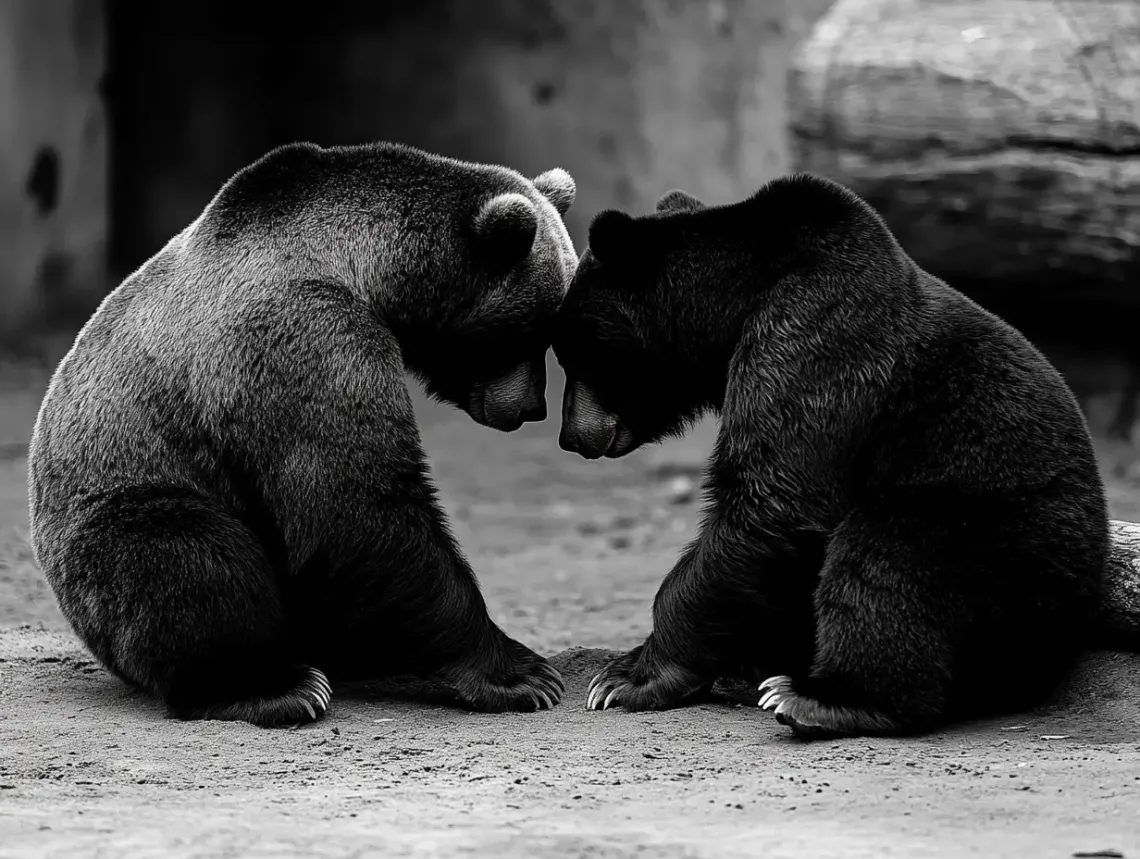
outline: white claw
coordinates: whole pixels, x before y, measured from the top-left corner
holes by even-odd
[[[557,685],[562,685],[563,681],[559,672],[550,665],[542,665],[541,667],[544,674],[545,674]]]
[[[600,672],[594,676],[590,682],[589,687],[592,690],[598,683],[604,672]]]
[[[602,706],[602,710],[607,710],[614,698],[618,693],[619,690],[616,688],[611,690],[605,700]]]
[[[324,709],[323,696],[323,692],[320,688],[309,685],[305,690],[307,696],[314,705],[319,709]]]
[[[588,692],[587,703],[587,709],[595,709],[597,694],[597,690],[595,687],[591,686]]]
[[[318,669],[309,666],[305,666],[307,676],[304,685],[315,695],[319,698],[323,698],[326,703],[331,699],[331,686],[323,672]]]
[[[606,695],[609,689],[609,687],[604,684],[600,684],[593,689],[590,698],[590,709],[599,709],[603,699]]]
[[[540,696],[545,703],[547,709],[553,709],[554,705],[550,697],[544,692],[539,692]]]
[[[312,705],[307,701],[303,701],[305,708],[308,712],[312,721],[316,721],[317,715]]]
[[[757,706],[763,709],[768,709],[772,706],[779,703],[781,699],[780,690],[775,689],[771,689],[764,694],[760,699]]]
[[[823,726],[817,721],[809,721],[801,717],[797,717],[794,722],[796,723],[792,730],[798,731],[804,728],[819,728]],[[795,700],[790,698],[781,702],[774,712],[778,715],[784,714],[789,711]]]
[[[758,691],[763,692],[766,688],[771,689],[787,686],[791,684],[791,678],[786,675],[779,675],[770,677],[759,685]]]

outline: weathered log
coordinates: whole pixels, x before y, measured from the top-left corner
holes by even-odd
[[[796,168],[830,176],[852,188],[880,211],[909,253],[924,267],[954,283],[1033,289],[1033,298],[1101,299],[1140,304],[1140,6],[1133,0],[1082,2],[1026,0],[839,0],[817,24],[794,57],[790,77],[790,124]]]
[[[1106,579],[1105,606],[1106,642],[1131,649],[1140,649],[1140,523],[1113,521],[1111,525],[1113,540],[1112,554]]]

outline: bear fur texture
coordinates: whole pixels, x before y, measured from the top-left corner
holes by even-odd
[[[1088,642],[1109,546],[1106,498],[1084,417],[1061,375],[1019,332],[910,260],[874,210],[845,187],[810,175],[797,175],[773,181],[744,202],[714,208],[678,190],[663,197],[655,214],[638,217],[605,210],[590,224],[589,245],[562,306],[553,346],[567,375],[560,445],[587,458],[617,457],[678,432],[709,409],[720,413],[720,429],[704,482],[706,504],[698,533],[661,585],[653,604],[653,631],[642,645],[608,665],[591,684],[588,707],[666,708],[700,696],[722,675],[760,680],[760,705],[803,736],[923,732],[952,720],[1027,706],[1049,690]]]
[[[429,393],[466,411],[477,422],[506,432],[545,416],[545,361],[553,320],[577,261],[562,217],[574,200],[575,182],[559,168],[530,180],[504,167],[466,163],[391,144],[325,148],[305,143],[279,147],[231,178],[195,221],[107,296],[56,370],[39,413],[30,450],[30,508],[34,551],[66,617],[91,652],[118,677],[162,697],[175,717],[244,720],[267,727],[316,720],[329,705],[330,682],[409,673],[447,682],[473,708],[496,712],[554,706],[562,695],[563,681],[547,661],[505,635],[489,617],[477,583],[436,498],[405,380],[405,369],[421,379]]]

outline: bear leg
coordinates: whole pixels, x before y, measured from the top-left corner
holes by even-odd
[[[468,706],[485,712],[530,711],[554,707],[565,691],[561,675],[542,657],[505,634],[491,619],[475,576],[436,503],[430,500],[387,499],[367,512],[372,531],[350,528],[331,556],[323,557],[318,569],[302,571],[302,588],[320,623],[319,661],[333,678],[354,681],[409,674],[437,680],[453,688]]]
[[[1020,710],[1041,702],[1081,654],[1095,609],[1104,553],[1096,511],[1073,503],[1081,497],[1081,486],[1009,498],[971,500],[951,506],[942,498],[931,504],[880,499],[876,507],[855,512],[832,533],[815,597],[817,648],[812,671],[780,673],[762,682],[759,704],[802,737],[915,734],[952,721]]]
[[[508,636],[491,622],[485,643],[470,654],[440,669],[435,676],[453,688],[474,709],[486,712],[525,711],[553,708],[560,702],[565,689],[561,675],[547,660]]]
[[[962,662],[958,646],[983,606],[967,582],[975,581],[953,548],[945,546],[938,524],[901,516],[877,525],[851,518],[834,531],[815,596],[817,650],[812,671],[771,676],[760,684],[759,708],[776,713],[777,720],[805,738],[869,735],[899,735],[929,729],[947,718],[953,669]]]
[[[76,518],[60,551],[54,554],[46,572],[73,627],[95,655],[116,675],[163,698],[173,718],[240,720],[267,727],[313,722],[329,707],[330,689],[323,673],[300,662],[274,570],[253,532],[206,496],[180,487],[138,486],[109,493]]]
[[[737,676],[758,679],[777,666],[789,672],[809,668],[814,648],[814,626],[811,597],[822,556],[811,547],[778,551],[740,538],[725,539],[710,528],[685,552],[663,582],[653,604],[654,629],[644,644],[610,662],[591,682],[587,695],[587,708],[600,710],[620,705],[628,710],[665,709],[688,704],[705,696],[718,676]]]

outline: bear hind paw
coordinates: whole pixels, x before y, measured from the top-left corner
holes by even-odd
[[[797,682],[785,674],[766,679],[759,686],[759,708],[774,713],[778,722],[790,728],[796,736],[805,739],[866,735],[892,735],[900,732],[899,722],[885,713],[869,708],[838,704],[823,703],[807,695],[796,692]]]
[[[325,674],[318,669],[307,666],[300,666],[301,678],[295,686],[282,694],[253,697],[228,703],[172,708],[170,715],[174,718],[189,720],[245,721],[266,728],[304,725],[316,721],[327,712],[331,699],[331,687]]]

